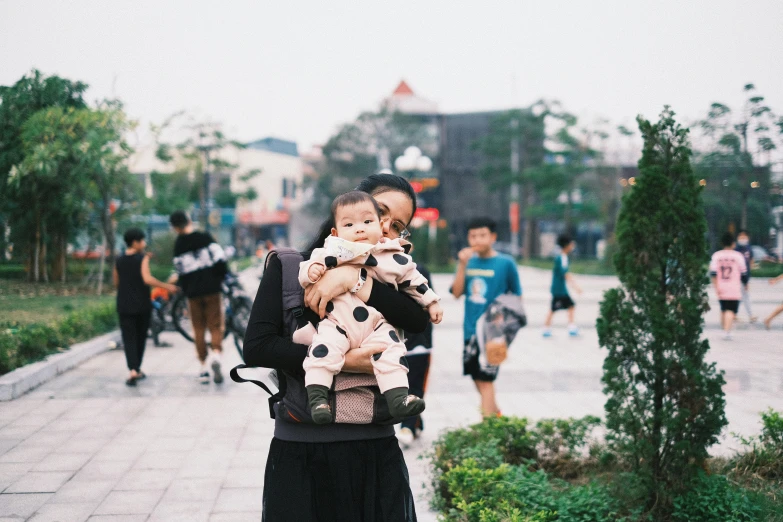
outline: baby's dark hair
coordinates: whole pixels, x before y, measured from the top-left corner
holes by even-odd
[[[378,204],[372,196],[365,192],[355,190],[336,197],[332,203],[331,210],[332,222],[336,223],[336,211],[340,208],[366,202],[371,204],[380,219],[381,211]]]
[[[560,234],[557,239],[557,244],[560,248],[564,248],[568,245],[573,241],[571,237],[567,234]]]
[[[731,247],[734,242],[734,236],[730,232],[726,232],[722,235],[721,239],[721,243],[723,247]]]
[[[123,238],[125,242],[128,247],[130,248],[134,241],[141,241],[146,237],[144,232],[138,228],[131,228],[125,231]]]
[[[496,233],[497,226],[496,222],[492,219],[488,217],[476,217],[469,221],[467,227],[468,231],[475,229],[486,228],[492,233]]]

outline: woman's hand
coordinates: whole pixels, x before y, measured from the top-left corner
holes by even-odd
[[[359,268],[348,266],[340,266],[329,270],[327,270],[320,280],[314,284],[309,286],[305,291],[305,304],[319,315],[322,320],[326,316],[326,304],[336,297],[348,291],[355,285],[359,278]]]
[[[373,374],[374,372],[371,362],[371,357],[376,353],[382,352],[384,348],[380,346],[369,347],[353,349],[346,352],[342,371],[350,373],[358,373]]]

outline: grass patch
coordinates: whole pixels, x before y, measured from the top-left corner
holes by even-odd
[[[607,265],[604,260],[592,259],[580,259],[569,259],[569,271],[574,274],[593,275],[615,275],[616,273],[613,267]],[[554,263],[554,259],[550,258],[533,258],[529,260],[520,262],[520,265],[549,270],[552,270]]]
[[[107,295],[97,296],[94,288],[78,284],[58,283],[29,283],[17,280],[0,280],[0,320],[14,324],[47,323],[60,319],[74,311],[95,305],[105,305],[114,303],[113,287],[109,286]]]

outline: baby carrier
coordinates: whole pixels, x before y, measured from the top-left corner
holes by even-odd
[[[374,375],[361,374],[340,373],[335,378],[329,394],[330,403],[336,423],[363,424],[394,424],[402,421],[391,416],[386,401],[381,393]],[[268,400],[271,418],[294,423],[313,423],[310,413],[304,381],[304,372],[291,372],[279,369],[272,370],[269,375],[270,380],[277,386],[278,391],[274,394],[267,385],[261,381],[239,377],[238,370],[249,367],[243,363],[232,369],[230,373],[232,380],[239,383],[252,382],[266,391],[270,396]],[[304,260],[300,252],[290,248],[278,248],[268,254],[265,267],[274,255],[281,261],[282,270],[283,335],[288,338],[300,327],[305,325],[304,310],[304,290],[298,282],[299,265]]]

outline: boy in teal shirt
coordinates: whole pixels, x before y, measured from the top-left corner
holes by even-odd
[[[561,254],[555,258],[551,288],[552,297],[551,308],[545,321],[545,327],[543,333],[543,337],[552,337],[551,326],[554,313],[559,310],[568,310],[568,331],[570,336],[577,336],[579,332],[574,322],[575,308],[575,304],[568,293],[567,282],[573,286],[578,294],[582,292],[581,288],[577,285],[568,271],[569,265],[568,254],[573,251],[575,244],[573,240],[566,234],[562,234],[557,238],[557,243],[561,250]]]
[[[461,250],[458,255],[458,265],[455,279],[450,292],[458,298],[465,294],[463,373],[471,376],[480,394],[482,415],[486,417],[500,414],[495,398],[494,381],[497,376],[499,366],[483,366],[479,364],[479,352],[476,337],[476,323],[489,306],[498,296],[509,293],[521,296],[522,290],[516,263],[512,257],[496,252],[493,247],[497,238],[495,222],[488,218],[475,218],[468,224],[468,242],[470,246]]]

